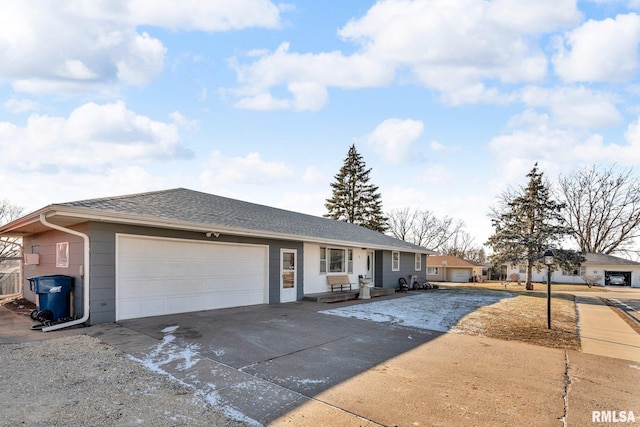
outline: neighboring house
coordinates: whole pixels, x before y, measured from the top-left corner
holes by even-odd
[[[551,280],[555,283],[566,283],[585,284],[585,280],[581,277],[585,275],[599,276],[598,285],[619,285],[635,287],[640,287],[640,263],[609,255],[590,253],[585,254],[586,261],[579,268],[571,271],[561,270],[553,270]],[[507,271],[507,277],[513,274],[518,274],[521,281],[526,281],[526,270],[525,266],[508,266]],[[532,277],[532,281],[546,283],[547,279],[547,270],[544,266],[540,271],[533,270]]]
[[[0,227],[0,236],[22,236],[25,255],[34,254],[24,267],[24,277],[58,274],[72,276],[74,280],[72,311],[86,323],[95,324],[133,318],[259,304],[274,304],[304,299],[304,295],[330,291],[326,275],[347,274],[356,289],[359,275],[373,279],[375,287],[398,288],[398,278],[414,275],[424,277],[429,250],[356,225],[179,188],[169,190],[64,203],[50,205]],[[36,297],[25,285],[25,298],[35,301]]]
[[[475,263],[453,256],[444,256],[432,255],[427,258],[427,275],[426,277],[428,281],[461,282],[477,281],[486,279],[487,273],[487,268]]]

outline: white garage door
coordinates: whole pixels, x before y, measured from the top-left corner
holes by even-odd
[[[449,270],[450,277],[450,281],[453,282],[463,283],[468,282],[471,276],[471,270],[465,269],[454,269],[452,268],[447,270]]]
[[[119,320],[212,309],[268,303],[268,246],[199,242],[184,240],[125,235],[118,235],[116,242],[116,319]]]

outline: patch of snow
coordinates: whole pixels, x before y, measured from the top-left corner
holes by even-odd
[[[170,326],[168,327],[167,327],[160,331],[163,333],[168,334],[175,332],[179,327],[180,326]]]
[[[636,365],[629,365],[630,367],[636,369],[640,370],[640,366]]]
[[[328,376],[322,379],[311,379],[307,378],[291,377],[287,377],[285,380],[292,383],[296,383],[299,385],[307,385],[326,384],[329,380]]]
[[[161,332],[165,334],[161,342],[156,345],[145,357],[141,359],[131,356],[129,358],[141,364],[149,370],[166,376],[178,383],[193,390],[195,396],[203,400],[209,404],[218,408],[228,417],[255,426],[262,426],[262,424],[231,407],[222,400],[216,390],[215,384],[208,383],[202,386],[195,386],[201,381],[195,381],[190,383],[177,378],[162,367],[172,362],[178,362],[177,370],[186,370],[192,367],[202,359],[199,353],[200,346],[196,344],[188,344],[183,347],[173,344],[176,338],[173,334],[180,326],[172,326],[163,329]]]
[[[483,306],[493,304],[505,298],[515,297],[514,294],[496,291],[472,292],[461,290],[440,290],[435,292],[426,292],[406,297],[355,305],[334,309],[320,311],[320,313],[344,317],[348,317],[377,322],[388,323],[428,330],[444,332],[450,331],[461,318]]]
[[[210,351],[217,357],[221,357],[225,355],[225,350],[223,349],[218,349],[210,348]]]

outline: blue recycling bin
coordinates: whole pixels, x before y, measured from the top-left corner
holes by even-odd
[[[53,321],[57,320],[61,318],[66,318],[70,316],[70,311],[69,294],[71,290],[73,277],[62,275],[49,275],[47,276],[38,276],[27,279],[30,281],[30,289],[34,292],[38,294],[38,306],[40,311],[45,310],[50,310],[53,314]]]

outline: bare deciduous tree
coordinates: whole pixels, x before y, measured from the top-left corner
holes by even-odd
[[[463,229],[459,229],[443,247],[441,251],[442,255],[451,255],[476,263],[486,263],[486,254],[483,247],[477,244],[473,236]]]
[[[413,243],[413,235],[414,231],[413,229],[415,225],[417,211],[412,211],[407,207],[405,208],[393,210],[387,213],[388,223],[389,228],[388,230],[391,235],[396,238],[405,241],[409,241]]]
[[[607,254],[636,252],[632,249],[634,239],[640,237],[640,180],[632,176],[633,168],[617,170],[613,167],[604,169],[593,166],[559,178],[559,198],[568,206],[563,214],[566,224],[572,229],[581,251]]]
[[[437,251],[464,225],[461,221],[455,222],[453,218],[447,216],[441,219],[435,216],[432,211],[406,208],[392,210],[387,213],[389,227],[388,232],[395,237],[402,240]]]
[[[389,228],[388,232],[396,238],[416,244],[441,253],[445,255],[453,255],[471,261],[481,263],[486,261],[484,249],[476,244],[471,234],[464,230],[464,222],[447,216],[440,218],[436,217],[434,213],[428,210],[411,209],[407,207],[393,210],[387,213]]]
[[[0,200],[0,224],[4,224],[18,218],[23,213],[23,208],[12,205],[8,200]],[[0,238],[0,258],[15,257],[20,255],[20,239],[12,238]]]

